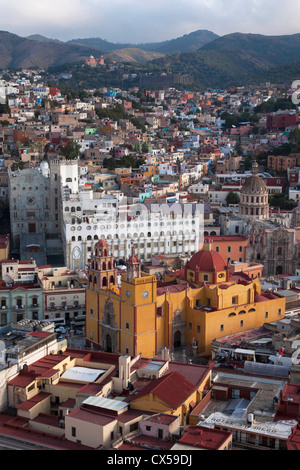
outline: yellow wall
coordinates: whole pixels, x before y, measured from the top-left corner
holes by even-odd
[[[199,399],[198,398],[199,394],[197,390],[191,394],[177,409],[173,409],[168,405],[164,402],[158,399],[154,394],[150,393],[142,397],[132,400],[130,404],[131,409],[136,409],[144,411],[152,412],[157,413],[161,412],[175,415],[180,416],[180,424],[182,425],[188,423],[189,410],[189,406],[190,402],[198,403]]]
[[[140,354],[144,357],[152,357],[158,354],[163,347],[173,347],[172,324],[176,310],[180,310],[185,321],[185,346],[190,347],[194,338],[198,342],[198,354],[209,355],[211,351],[211,343],[214,339],[259,327],[265,323],[269,323],[283,318],[285,314],[285,299],[283,298],[254,303],[255,294],[261,294],[261,284],[257,278],[247,284],[240,284],[232,282],[226,282],[224,286],[215,285],[211,284],[196,288],[188,288],[180,292],[167,292],[157,297],[157,285],[155,277],[143,273],[141,277],[130,282],[123,275],[120,295],[101,290],[97,292],[88,289],[86,293],[87,304],[86,313],[86,336],[89,340],[91,332],[95,342],[99,344],[101,340],[101,327],[100,322],[103,316],[105,302],[110,295],[114,305],[116,325],[119,330],[118,337],[118,352],[135,356]],[[148,298],[143,297],[144,291],[148,291]],[[210,307],[206,310],[200,309],[202,305]],[[160,313],[162,308],[162,315],[155,314],[158,308]],[[90,315],[91,307],[94,311],[94,316]],[[255,312],[248,311],[255,308]],[[247,313],[241,315],[242,310]],[[233,313],[237,316],[228,316]]]

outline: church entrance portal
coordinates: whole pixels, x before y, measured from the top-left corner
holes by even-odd
[[[279,275],[283,274],[283,267],[282,266],[278,266],[276,270],[276,274]]]
[[[174,348],[180,348],[181,346],[181,332],[179,331],[177,331],[174,336]]]
[[[110,335],[106,335],[106,346],[105,351],[109,353],[113,352],[112,351],[112,340]]]

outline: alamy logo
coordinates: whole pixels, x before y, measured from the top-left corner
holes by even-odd
[[[5,344],[1,339],[0,341],[0,363],[4,363],[5,361],[5,353],[6,351]]]
[[[298,105],[300,104],[300,80],[297,80],[293,82],[292,87],[293,92],[292,95],[292,100],[293,104]]]
[[[292,349],[296,349],[295,350],[292,355],[292,363],[294,364],[298,364],[298,359],[300,355],[300,340],[297,340],[292,343]]]

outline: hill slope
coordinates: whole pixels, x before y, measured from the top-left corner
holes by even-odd
[[[300,34],[280,36],[267,36],[255,34],[251,34],[233,33],[219,38],[205,45],[200,49],[203,51],[214,51],[221,52],[225,54],[241,66],[250,68],[253,66],[257,68],[265,69],[276,66],[299,61],[300,59]]]
[[[43,68],[47,68],[50,66],[82,61],[91,55],[99,56],[99,51],[79,45],[71,45],[61,42],[48,42],[25,39],[9,32],[0,31],[0,69],[13,68],[28,68],[32,67]]]
[[[256,83],[272,80],[274,77],[284,79],[284,68],[288,69],[289,79],[293,72],[298,70],[300,59],[300,34],[288,36],[269,36],[235,33],[216,39],[195,52],[170,55],[147,64],[147,72],[159,73],[167,70],[176,73],[187,73],[193,76],[196,83],[202,86],[219,88],[234,85],[239,86],[249,82]],[[299,74],[292,76],[293,80],[299,78]]]
[[[124,43],[126,44],[118,44],[109,42],[100,38],[96,38],[74,39],[67,42],[70,44],[79,44],[94,48],[106,52],[117,50],[132,48],[137,48],[146,51],[158,52],[164,54],[169,54],[195,51],[203,46],[219,37],[219,36],[210,31],[204,30],[199,30],[175,39],[168,40],[168,41],[148,43],[132,44]]]
[[[150,61],[164,56],[165,55],[157,52],[150,51],[146,51],[136,48],[123,48],[125,49],[115,50],[103,55],[105,58],[113,61],[130,63],[134,63],[145,64]]]

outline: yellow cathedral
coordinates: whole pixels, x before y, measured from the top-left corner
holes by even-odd
[[[173,351],[181,347],[196,348],[199,356],[209,357],[211,352],[211,344],[214,339],[249,330],[283,318],[285,314],[285,298],[271,292],[262,292],[259,278],[252,279],[245,273],[231,273],[228,264],[220,253],[213,251],[211,243],[205,242],[204,247],[189,260],[183,270],[165,276],[164,281],[158,282],[155,276],[144,273],[141,269],[141,262],[136,256],[134,247],[130,257],[127,261],[127,272],[121,276],[121,283],[116,282],[118,274],[108,245],[103,239],[96,244],[88,269],[88,286],[86,292],[86,343],[96,349],[133,356],[141,355],[145,358],[156,357],[165,347]]]

